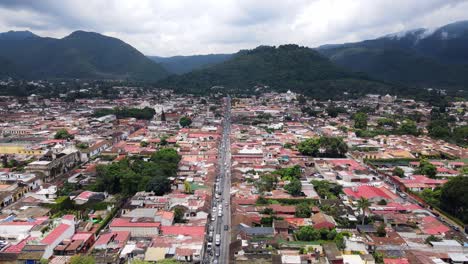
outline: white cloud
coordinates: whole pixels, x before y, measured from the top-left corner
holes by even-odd
[[[171,55],[236,52],[240,49],[251,48],[261,45],[273,45],[292,43],[314,47],[322,44],[355,41],[377,37],[390,33],[422,27],[431,28],[459,20],[468,19],[468,1],[430,0],[313,0],[254,0],[203,0],[199,1],[181,0],[154,1],[150,0],[85,0],[54,0],[30,1],[1,0],[0,5],[0,31],[28,29],[41,36],[62,37],[78,29],[98,32],[120,38],[146,54],[167,56]]]

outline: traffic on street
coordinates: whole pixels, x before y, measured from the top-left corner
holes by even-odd
[[[219,169],[213,189],[213,195],[214,199],[212,200],[211,221],[209,222],[208,233],[203,259],[203,263],[228,263],[229,257],[230,231],[231,214],[230,207],[230,187],[231,183],[230,176],[231,161],[230,144],[230,138],[229,140],[231,119],[230,113],[231,109],[231,99],[229,96],[225,98],[225,103],[222,138],[220,143],[219,152]]]

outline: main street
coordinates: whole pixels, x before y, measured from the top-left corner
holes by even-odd
[[[206,250],[204,256],[204,263],[229,263],[229,251],[231,224],[230,196],[231,174],[230,167],[231,169],[230,134],[230,130],[231,118],[230,114],[231,108],[231,99],[229,96],[225,98],[225,105],[222,136],[219,149],[219,169],[213,190],[213,198],[211,214],[213,216],[210,221],[208,230],[214,230],[213,235],[212,250]],[[216,238],[218,234],[220,238],[218,244]],[[219,214],[221,210],[222,214]]]

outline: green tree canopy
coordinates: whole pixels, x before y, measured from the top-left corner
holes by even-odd
[[[393,170],[393,174],[401,178],[405,177],[404,171],[403,169],[399,167],[395,167]]]
[[[366,113],[362,112],[357,112],[353,117],[354,123],[354,127],[357,129],[367,129],[367,126],[368,116]]]
[[[131,195],[138,191],[146,190],[147,191],[154,191],[158,196],[170,191],[171,187],[169,177],[174,177],[177,175],[178,165],[180,158],[176,150],[165,148],[153,154],[148,163],[140,159],[132,160],[126,159],[106,165],[98,165],[97,169],[97,176],[95,188],[99,191],[106,191],[112,194],[117,193],[122,193],[125,195]]]
[[[301,203],[297,205],[296,204],[295,212],[295,216],[301,218],[309,218],[311,215],[311,210],[310,206],[306,203]]]
[[[192,124],[192,120],[188,117],[184,116],[180,118],[179,123],[181,127],[188,127]]]
[[[348,150],[346,143],[344,142],[342,138],[334,137],[328,137],[325,136],[317,138],[310,138],[305,140],[298,144],[298,150],[304,155],[316,157],[328,157],[335,158],[344,156]]]
[[[73,135],[69,134],[69,132],[65,129],[59,129],[54,136],[55,139],[73,139],[74,137]]]
[[[275,174],[281,175],[280,176],[282,180],[286,180],[299,179],[301,176],[302,172],[301,171],[301,167],[298,165],[297,165],[290,167],[286,168],[282,168],[273,172]]]
[[[357,208],[361,210],[362,212],[362,225],[364,225],[366,214],[367,211],[371,205],[370,201],[367,199],[363,197],[361,197],[357,202]]]
[[[430,178],[435,178],[437,173],[437,167],[426,160],[424,159],[420,161],[420,164],[417,172]]]
[[[299,179],[293,178],[289,183],[284,186],[284,188],[287,192],[293,196],[298,196],[301,194],[302,190],[302,185]]]
[[[400,127],[398,132],[401,134],[413,135],[417,136],[419,133],[416,124],[417,123],[411,120],[407,119],[403,121]]]
[[[257,182],[255,182],[255,185],[259,191],[260,192],[269,192],[275,189],[278,182],[278,180],[276,176],[272,174],[265,174],[264,176],[263,174]]]
[[[462,220],[464,223],[468,223],[468,197],[467,193],[468,187],[468,177],[459,176],[449,180],[442,188],[442,191],[440,199],[440,205],[442,209]]]

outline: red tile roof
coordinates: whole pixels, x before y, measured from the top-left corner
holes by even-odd
[[[70,228],[71,228],[71,226],[67,224],[63,224],[63,223],[59,225],[43,239],[42,238],[41,243],[50,245],[51,244],[55,242],[62,234]]]
[[[434,217],[430,216],[425,216],[422,220],[420,227],[424,233],[431,235],[443,234],[450,230],[448,227],[439,221]]]
[[[277,204],[274,204],[269,206],[273,211],[280,213],[295,213],[295,206],[285,206]]]
[[[8,253],[20,253],[28,241],[36,239],[32,237],[27,237],[17,244],[16,245],[12,245],[5,249],[3,252]]]
[[[99,245],[108,244],[111,240],[113,237],[113,241],[117,242],[120,249],[121,248],[122,248],[130,236],[130,231],[113,231],[115,232],[111,232],[103,234],[98,238],[95,244],[95,245]]]
[[[77,233],[72,236],[72,240],[81,240],[86,241],[93,236],[93,233],[89,232],[80,232],[82,233]]]
[[[346,195],[353,197],[358,199],[362,197],[369,199],[374,198],[382,198],[386,199],[391,200],[398,198],[398,197],[385,187],[377,187],[365,185],[361,185],[363,186],[356,187],[356,191],[353,190],[353,188],[344,188],[343,190]]]
[[[84,191],[80,193],[75,199],[89,200],[88,199],[93,195],[97,193],[94,192],[88,191]]]
[[[407,260],[409,259],[404,258],[398,259],[393,259],[385,258],[384,260],[384,264],[409,264],[411,263]]]
[[[162,226],[161,229],[163,235],[177,235],[196,236],[204,236],[205,234],[205,227],[203,226]]]

